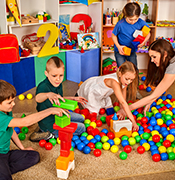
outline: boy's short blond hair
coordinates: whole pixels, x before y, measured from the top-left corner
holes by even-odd
[[[9,97],[14,98],[16,95],[16,90],[14,86],[7,82],[3,80],[0,80],[0,105],[4,100],[9,99],[11,98]]]
[[[47,62],[46,65],[46,71],[49,72],[51,65],[53,65],[57,67],[57,68],[64,67],[64,64],[62,60],[56,56],[51,57]]]

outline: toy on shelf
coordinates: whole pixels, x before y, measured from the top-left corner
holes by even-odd
[[[103,70],[101,71],[103,71],[103,75],[109,74],[113,73],[117,71],[117,66],[116,61],[115,61],[110,58],[107,58],[103,60],[103,67],[102,65]]]
[[[119,121],[117,116],[116,113],[115,113],[113,117],[110,121],[110,131],[114,133],[116,135],[114,136],[119,138],[123,136],[124,135],[128,135],[126,136],[130,137],[132,133],[132,124],[130,120],[123,120]]]
[[[46,22],[46,21],[51,19],[51,16],[45,12],[43,11],[39,11],[37,15],[36,13],[36,17],[39,21],[39,23],[41,23]]]
[[[27,24],[34,23],[38,23],[39,21],[39,19],[35,17],[30,15],[28,16],[21,15],[22,19],[22,24]]]
[[[175,21],[169,21],[165,20],[163,21],[157,21],[157,26],[164,27],[175,27]]]
[[[77,42],[75,40],[71,40],[71,38],[66,39],[68,40],[62,40],[60,43],[60,49],[68,49],[66,50],[76,49]]]

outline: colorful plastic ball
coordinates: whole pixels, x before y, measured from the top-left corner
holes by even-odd
[[[94,138],[99,142],[101,140],[101,136],[99,135],[95,135]]]
[[[80,114],[80,110],[81,112],[80,108],[77,108],[73,111],[76,113]]]
[[[151,145],[149,146],[152,146],[156,144],[154,142],[150,140],[150,141],[147,142]]]
[[[107,117],[103,116],[99,119],[103,122],[101,123],[106,123],[106,118]]]
[[[99,111],[100,116],[101,115],[105,114],[105,112],[106,112],[104,108],[101,108]]]
[[[111,145],[109,146],[113,146],[115,144],[114,141],[115,140],[109,139],[107,142]]]
[[[171,129],[175,129],[175,124],[170,124],[169,127]]]
[[[93,152],[94,156],[99,157],[101,154],[101,150],[99,149],[95,149]]]
[[[81,136],[80,139],[82,141],[86,140],[86,137],[85,136]]]
[[[107,136],[108,130],[106,129],[102,129],[101,132],[104,132]]]
[[[152,157],[154,154],[160,154],[158,150],[152,150],[151,153]]]
[[[145,149],[145,151],[149,151],[150,150],[150,146],[149,143],[145,143],[142,145]]]
[[[81,140],[79,139],[75,140],[74,142],[76,146],[80,143],[81,143]]]
[[[165,140],[163,143],[163,145],[167,148],[171,146],[171,142],[169,140]]]
[[[128,145],[124,147],[124,152],[129,153],[133,150],[132,149],[131,146]]]
[[[141,147],[144,143],[147,143],[147,140],[145,139],[141,139],[140,142]]]
[[[109,150],[110,148],[110,144],[107,142],[106,141],[103,145],[103,149],[105,150]]]
[[[159,125],[159,126],[163,125],[164,121],[163,120],[159,118],[158,120],[157,118],[157,125]]]
[[[154,130],[157,130],[158,132],[162,129],[161,128],[159,125],[155,125],[154,128]]]
[[[147,92],[151,92],[152,91],[151,87],[147,87],[146,90]]]
[[[72,138],[72,141],[74,141],[80,138],[76,135],[75,134]]]
[[[151,119],[150,121],[150,125],[153,126],[157,125],[157,120],[155,119]]]
[[[136,136],[135,137],[136,143],[139,143],[141,139],[142,138],[138,135]]]
[[[128,140],[129,138],[129,137],[125,135],[121,138],[122,142],[124,140]]]
[[[86,146],[89,146],[91,149],[92,150],[96,149],[95,148],[95,144],[91,142]]]
[[[71,147],[75,148],[75,144],[72,140],[71,143]],[[58,139],[57,137],[57,141],[58,143]],[[60,144],[59,142],[58,144]],[[59,141],[60,141],[60,140],[59,139]]]
[[[107,135],[109,139],[114,139],[115,137],[114,133],[112,132],[108,132]]]
[[[148,140],[150,137],[151,136],[150,133],[145,132],[144,134],[143,132],[142,138]]]
[[[107,135],[103,132],[100,132],[99,135],[102,137]]]
[[[97,142],[95,145],[95,148],[98,149],[102,149],[103,145],[101,142]]]
[[[113,145],[110,150],[112,151],[110,152],[117,153],[119,149],[117,145]]]
[[[170,129],[169,133],[173,135],[174,137],[175,135],[175,129]]]
[[[166,136],[166,140],[170,140],[168,141],[173,142],[175,138],[174,137],[172,134],[170,134]]]
[[[168,156],[169,160],[174,160],[175,158],[175,153],[174,152],[170,152],[169,154],[168,152]]]
[[[15,132],[18,134],[20,133],[20,128],[18,127],[14,127]]]
[[[90,124],[91,123],[90,119],[86,119],[84,122],[84,124]]]
[[[23,133],[19,133],[18,136],[20,140],[24,140],[26,137],[27,136]]]
[[[60,144],[61,142],[59,138],[59,136],[57,139],[57,143]],[[75,144],[73,141],[72,142]]]
[[[165,115],[165,118],[167,121],[170,120],[172,120],[172,116],[170,115]],[[168,126],[173,122],[171,121],[170,122],[169,121],[167,126]]]
[[[88,135],[88,133],[86,132],[84,132],[80,135],[83,136],[87,137]],[[73,135],[73,137],[74,137],[74,136]]]
[[[96,123],[95,122],[91,122],[90,125],[91,126],[94,128],[96,128]]]
[[[96,123],[97,127],[101,127],[102,125],[102,121],[101,120],[97,120]]]
[[[119,155],[120,159],[123,160],[127,159],[127,155],[128,156],[126,152],[121,152]]]
[[[27,134],[29,130],[28,127],[24,126],[21,130],[24,134]]]
[[[132,135],[132,137],[135,137],[139,135],[138,132],[133,132]]]
[[[123,140],[121,143],[121,144],[124,148],[126,145],[129,145],[129,141],[127,140]]]
[[[89,141],[94,138],[92,135],[88,135],[87,137],[87,141],[88,139]]]
[[[89,140],[86,139],[82,142],[86,145],[90,144],[89,143]]]
[[[141,78],[142,81],[145,81],[146,79],[145,75],[144,77],[143,75]]]
[[[158,147],[156,145],[152,145],[150,148],[150,151],[158,150]]]
[[[131,137],[128,139],[130,145],[132,146],[136,144],[136,142],[135,138]]]
[[[57,142],[56,139],[52,138],[48,140],[50,141],[49,142],[54,146],[55,146]]]
[[[114,137],[114,141],[115,145],[119,145],[121,142],[120,138],[116,137],[115,139]]]
[[[145,152],[145,148],[143,146],[139,146],[137,149],[137,151],[139,154],[143,154]]]
[[[95,127],[89,126],[87,128],[87,133],[90,134],[91,134],[91,131],[95,129],[93,128]]]
[[[168,154],[166,153],[162,153],[160,154],[161,158],[162,161],[166,161],[168,158]]]
[[[160,136],[156,134],[154,136],[153,134],[152,140],[156,143],[160,141]]]
[[[172,99],[172,95],[170,94],[168,94],[167,93],[166,98],[171,100]]]
[[[166,129],[165,131],[164,131],[161,133],[163,137],[165,137],[166,138],[169,133]]]
[[[168,155],[169,153],[173,152],[173,147],[168,147],[167,150]]]
[[[158,149],[160,153],[166,153],[166,147],[164,146],[160,146]]]
[[[91,142],[95,144],[96,142],[97,144],[97,140],[94,138],[89,141],[90,142]]]
[[[83,149],[83,153],[85,154],[89,154],[91,152],[91,148],[89,146],[85,146]]]
[[[119,106],[115,106],[114,109],[115,112],[117,112],[121,109],[120,108]]]
[[[101,138],[101,142],[104,143],[108,141],[109,140],[108,136],[104,136]]]
[[[43,139],[39,141],[39,146],[41,147],[45,147],[46,142],[47,141]]]
[[[155,154],[152,156],[152,160],[155,162],[159,162],[161,160],[161,156],[159,154]]]
[[[144,85],[142,84],[140,85],[139,86],[139,90],[143,90],[144,89]]]
[[[30,99],[29,100],[33,98],[33,95],[30,93],[28,93],[26,97],[28,98],[26,99]]]
[[[83,149],[86,145],[82,142],[77,145],[77,149],[80,151],[83,151]]]
[[[51,150],[53,146],[50,142],[46,142],[45,147],[46,150]]]
[[[19,100],[24,100],[25,98],[26,97],[22,94],[21,94],[18,96]]]
[[[74,147],[71,146],[70,151],[74,151]]]
[[[169,125],[174,123],[173,122],[172,120],[167,120],[166,123],[167,126],[171,126]]]

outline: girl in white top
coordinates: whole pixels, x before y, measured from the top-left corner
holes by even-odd
[[[100,109],[100,108],[104,108],[109,109],[107,108],[113,107],[112,102],[110,98],[110,96],[113,92],[115,94],[119,102],[121,107],[125,110],[126,114],[133,124],[133,130],[138,130],[138,127],[126,101],[126,93],[127,87],[130,83],[130,87],[129,96],[135,98],[137,89],[137,86],[138,72],[134,64],[128,61],[127,61],[121,65],[118,69],[116,73],[111,74],[103,76],[92,77],[85,81],[80,87],[78,91],[78,96],[82,96],[88,100],[88,102],[82,106],[85,106],[83,107],[89,109],[90,112],[94,112],[98,113]]]
[[[144,114],[146,114],[146,111],[149,110],[150,105],[160,96],[172,85],[175,80],[175,52],[171,44],[166,40],[162,39],[159,39],[155,41],[149,46],[149,53],[150,59],[148,65],[147,75],[146,80],[146,85],[150,84],[156,86],[155,90],[148,96],[134,103],[129,106],[131,111],[132,110],[141,107],[145,105]],[[126,114],[122,108],[121,110],[117,112],[121,119],[126,115]]]

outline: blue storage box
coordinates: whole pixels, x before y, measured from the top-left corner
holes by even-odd
[[[87,50],[86,49],[84,53],[82,53],[79,51],[67,51],[66,54],[66,64],[67,76],[67,80],[69,80],[75,82],[80,83],[80,81],[84,81],[89,78],[93,76],[97,76],[99,75],[100,57],[100,50],[98,47],[97,49],[93,49]]]
[[[27,91],[32,88],[35,87],[35,79],[34,62],[34,58],[32,57],[29,58],[21,59],[21,61],[16,63],[6,64],[0,64],[0,79],[4,80],[8,82],[14,86],[16,88],[17,94],[18,95],[26,91]]]

